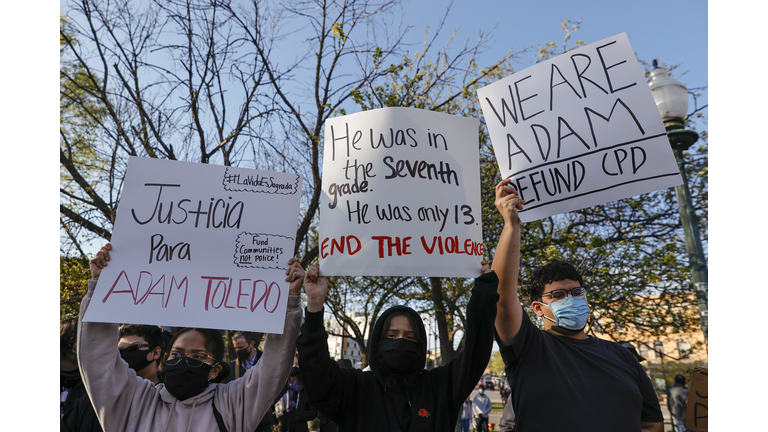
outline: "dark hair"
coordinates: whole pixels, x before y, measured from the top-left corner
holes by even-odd
[[[526,289],[531,302],[541,300],[545,285],[555,282],[567,279],[576,281],[583,285],[583,280],[581,276],[574,266],[568,263],[559,261],[553,261],[538,269],[530,276]]]
[[[677,374],[674,379],[675,384],[676,383],[685,385],[686,381],[685,377],[681,374]]]
[[[236,331],[233,335],[231,339],[236,340],[240,338],[244,338],[247,344],[250,344],[250,342],[254,341],[253,335],[251,332],[247,331]]]
[[[222,367],[222,369],[216,377],[211,380],[212,383],[220,382],[229,376],[230,370],[229,364],[223,360],[225,349],[224,340],[219,330],[199,328],[183,328],[173,337],[168,345],[168,352],[172,348],[174,343],[180,336],[188,331],[196,331],[204,337],[206,349]]]
[[[66,357],[73,362],[77,362],[76,346],[78,318],[74,317],[63,320],[60,323],[60,359],[64,359]]]
[[[161,347],[161,356],[157,359],[158,366],[162,360],[163,354],[170,347],[166,347],[167,339],[163,334],[164,332],[159,327],[150,325],[126,324],[119,327],[119,339],[128,336],[137,336],[143,338],[149,345],[153,345]]]

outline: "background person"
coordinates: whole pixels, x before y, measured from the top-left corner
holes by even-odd
[[[473,402],[467,397],[462,406],[460,416],[460,432],[470,432],[470,421],[474,418],[473,409]]]
[[[668,408],[676,426],[677,432],[686,432],[687,430],[685,426],[685,416],[689,392],[686,386],[686,380],[684,376],[680,374],[675,376],[673,386],[668,389]]]
[[[480,386],[478,392],[473,401],[473,412],[475,416],[476,431],[489,432],[489,427],[488,422],[490,413],[492,409],[492,404],[489,397],[485,394],[485,390],[484,386]]]
[[[263,353],[256,346],[257,341],[252,332],[244,331],[236,331],[232,337],[232,342],[236,352],[236,359],[229,362],[230,372],[228,377],[221,382],[226,383],[244,376],[248,369],[254,366],[261,357]],[[277,422],[274,411],[275,406],[274,402],[267,411],[254,432],[271,432],[274,426]],[[278,400],[285,391],[285,386],[282,391],[278,396]]]
[[[304,274],[297,259],[291,257],[285,279],[290,282],[287,312],[283,334],[268,334],[265,344],[265,353],[261,360],[240,379],[224,384],[217,384],[229,374],[229,363],[222,363],[224,343],[219,330],[187,328],[180,330],[173,338],[169,352],[164,358],[160,374],[162,383],[157,385],[138,377],[119,356],[115,346],[118,334],[118,325],[110,323],[79,322],[78,359],[84,382],[101,424],[108,432],[137,431],[143,432],[181,430],[190,432],[219,430],[238,431],[251,431],[255,429],[287,379],[293,359],[301,316],[298,296]],[[110,259],[111,244],[106,244],[90,262],[92,275],[87,292],[81,303],[81,318],[85,314],[92,298],[97,278]]]
[[[77,327],[78,317],[71,317],[60,322],[60,418],[64,418],[73,408],[77,400],[87,394],[83,384],[77,361],[76,341],[77,337]]]
[[[318,411],[314,409],[308,404],[306,392],[303,386],[299,367],[292,367],[289,376],[287,384],[287,390],[284,395],[280,398],[275,407],[275,411],[278,421],[278,428],[279,432],[308,432],[308,422],[316,418]]]
[[[499,423],[499,428],[500,432],[515,432],[515,417],[514,412],[511,401],[507,400],[503,410],[502,416]]]
[[[158,372],[158,367],[166,342],[160,327],[147,325],[120,325],[118,347],[121,357],[138,376],[155,384],[159,383]],[[86,397],[82,397],[76,401],[73,408],[61,419],[60,432],[102,432],[103,430],[99,422],[90,399]]]

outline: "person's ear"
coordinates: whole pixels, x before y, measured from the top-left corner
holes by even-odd
[[[533,301],[531,305],[534,312],[537,316],[541,317],[545,316],[544,315],[543,307],[541,303],[537,301]]]
[[[211,371],[209,374],[209,380],[212,380],[216,378],[221,371],[222,370],[222,366],[217,364]]]
[[[153,350],[152,351],[152,356],[151,360],[155,361],[160,358],[162,352],[162,348],[158,346]]]

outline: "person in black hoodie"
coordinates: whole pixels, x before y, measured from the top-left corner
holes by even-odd
[[[327,281],[320,274],[318,263],[311,266],[305,276],[305,289],[308,295],[305,320],[297,343],[299,364],[310,404],[338,424],[340,432],[371,431],[401,432],[414,431],[450,431],[454,429],[462,405],[474,388],[488,364],[492,349],[496,311],[498,278],[484,260],[480,278],[476,278],[466,313],[465,349],[446,365],[424,371],[427,347],[425,326],[417,312],[407,306],[395,306],[386,310],[377,320],[369,340],[369,355],[370,371],[340,368],[330,357],[323,321],[323,306],[327,289]],[[512,245],[509,253],[519,255],[519,246]]]

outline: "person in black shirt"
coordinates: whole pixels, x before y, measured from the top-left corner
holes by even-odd
[[[465,347],[461,353],[447,364],[425,371],[427,343],[424,325],[418,313],[407,306],[394,306],[383,312],[377,319],[369,340],[369,359],[371,370],[342,369],[330,357],[323,322],[323,305],[327,289],[325,277],[319,275],[319,267],[316,263],[308,269],[305,284],[307,299],[306,317],[297,342],[300,369],[310,404],[336,422],[341,432],[372,431],[400,432],[415,431],[424,432],[453,430],[462,405],[482,375],[488,363],[493,345],[493,326],[498,295],[496,291],[498,279],[486,263],[480,277],[476,278],[466,313]]]
[[[557,262],[550,263],[534,272],[527,286],[533,312],[544,320],[543,332],[533,324],[518,299],[517,288],[519,267],[520,223],[517,211],[523,209],[523,203],[507,178],[497,186],[495,204],[504,217],[504,225],[492,269],[498,274],[500,300],[495,324],[500,351],[510,385],[516,432],[544,431],[595,432],[635,431],[662,432],[663,418],[656,394],[646,373],[629,351],[617,343],[588,336],[584,330],[590,311],[582,277],[571,264]]]

